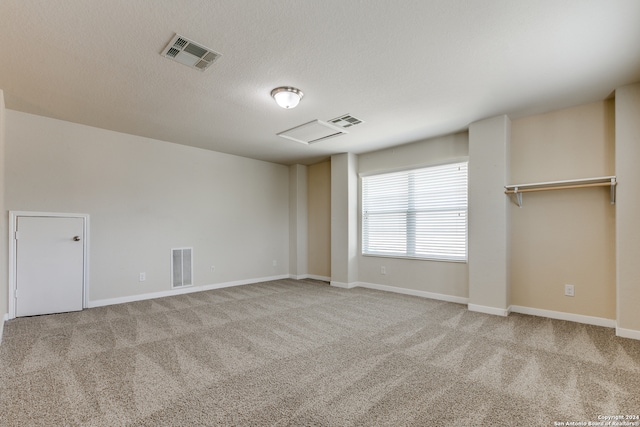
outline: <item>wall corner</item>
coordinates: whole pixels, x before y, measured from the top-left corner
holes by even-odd
[[[469,269],[469,306],[485,312],[506,313],[509,305],[508,226],[508,199],[503,192],[508,176],[510,134],[510,119],[505,115],[471,123],[469,130],[469,217],[468,247]]]
[[[307,222],[307,166],[296,164],[289,167],[289,274],[296,276],[306,275],[308,273],[307,268],[308,237]]]
[[[615,215],[616,229],[616,310],[617,330],[627,337],[640,338],[640,288],[639,284],[640,270],[640,229],[637,218],[637,213],[640,209],[640,169],[637,164],[640,157],[640,91],[640,82],[617,89],[615,93],[615,172],[617,180]]]
[[[352,153],[344,153],[331,156],[331,282],[351,284],[358,282],[358,185],[357,156]]]
[[[4,267],[0,269],[0,319],[6,319],[8,311],[8,267],[9,263],[8,258],[8,213],[6,209],[5,196],[5,165],[6,159],[5,155],[6,125],[4,94],[0,88],[0,264]]]

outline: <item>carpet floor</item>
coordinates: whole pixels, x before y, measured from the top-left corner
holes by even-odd
[[[0,353],[0,425],[5,426],[528,426],[556,426],[572,422],[597,422],[613,416],[630,415],[629,425],[640,425],[632,418],[640,413],[640,341],[616,337],[613,329],[516,314],[505,318],[468,311],[463,305],[360,288],[340,289],[315,280],[281,280],[84,310],[79,312],[16,319],[6,322]]]

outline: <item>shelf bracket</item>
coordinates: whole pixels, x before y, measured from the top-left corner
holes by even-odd
[[[517,204],[519,208],[522,208],[523,203],[522,198],[522,193],[520,192],[518,192],[518,187],[515,187],[514,190],[514,194],[516,198]]]
[[[610,202],[613,206],[615,204],[616,200],[616,186],[617,182],[615,177],[613,178],[611,178],[610,197]]]

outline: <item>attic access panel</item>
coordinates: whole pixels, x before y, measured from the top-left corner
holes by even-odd
[[[279,133],[276,135],[278,136],[308,145],[341,135],[347,134],[348,132],[341,128],[319,120],[315,120]]]

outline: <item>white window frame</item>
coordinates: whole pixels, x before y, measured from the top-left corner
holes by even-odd
[[[410,169],[365,175],[361,175],[361,255],[366,256],[387,257],[467,263],[468,257],[468,159],[448,163],[417,167]],[[438,238],[438,233],[448,227],[452,232]],[[415,222],[419,214],[423,214],[423,221]],[[416,180],[423,185],[416,190]],[[372,221],[377,217],[379,221]]]

